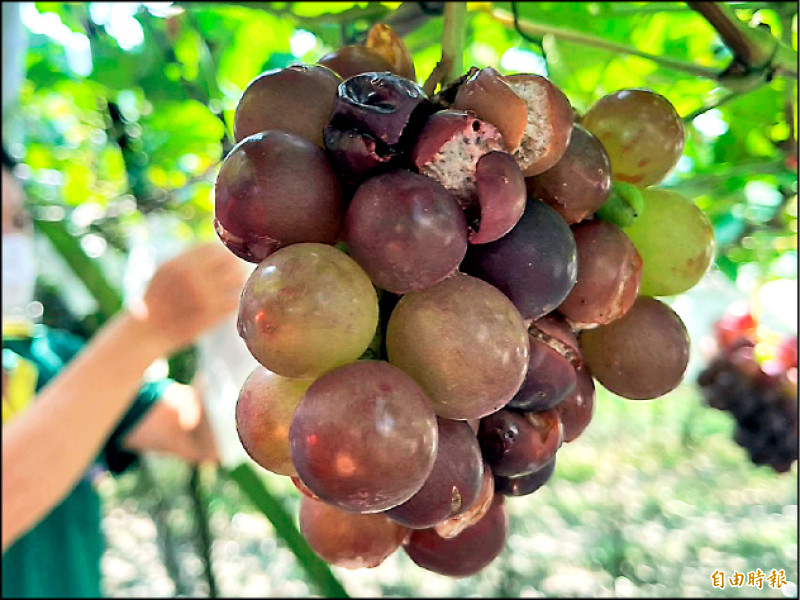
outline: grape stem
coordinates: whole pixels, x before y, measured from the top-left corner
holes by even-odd
[[[461,75],[463,68],[463,59],[467,22],[466,18],[467,8],[465,2],[447,2],[444,9],[444,25],[442,37],[442,57],[440,62],[443,66],[442,83],[446,83]]]

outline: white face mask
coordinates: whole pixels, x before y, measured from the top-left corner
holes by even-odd
[[[28,305],[34,300],[34,290],[37,273],[36,268],[33,237],[19,233],[2,234],[2,318],[26,318]]]

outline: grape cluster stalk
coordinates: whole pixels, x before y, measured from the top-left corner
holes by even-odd
[[[302,495],[299,526],[314,551],[331,564],[349,568],[376,567],[400,547],[419,567],[454,578],[476,574],[503,553],[508,527],[505,498],[534,494],[554,475],[557,450],[580,436],[593,418],[596,382],[622,397],[639,400],[661,397],[679,385],[688,362],[689,338],[680,317],[656,297],[684,292],[699,281],[713,258],[714,236],[705,215],[686,197],[653,187],[676,165],[684,146],[684,129],[674,108],[664,97],[645,89],[619,90],[578,115],[559,86],[539,75],[473,67],[429,97],[416,81],[413,61],[401,39],[386,25],[376,25],[363,45],[341,47],[316,63],[266,71],[253,80],[242,94],[233,121],[237,143],[221,164],[215,187],[215,230],[226,248],[256,265],[241,294],[237,330],[260,364],[243,385],[236,408],[237,432],[249,456],[266,470],[291,478]]]

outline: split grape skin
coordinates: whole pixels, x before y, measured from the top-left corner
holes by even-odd
[[[456,200],[439,184],[423,176],[404,170],[397,170],[367,180],[358,188],[346,213],[344,223],[344,237],[351,255],[365,270],[377,287],[397,294],[401,294],[426,288],[437,283],[455,271],[465,255],[467,246],[467,230],[466,221]]]
[[[667,305],[653,298],[640,296],[625,315],[609,324],[581,331],[579,341],[585,362],[592,376],[610,391],[620,396],[635,400],[652,399],[663,395],[674,389],[680,383],[688,363],[689,353],[689,337],[685,326],[678,315]]]
[[[324,244],[307,243],[290,245],[275,252],[257,266],[246,282],[240,299],[237,328],[253,357],[269,370],[285,377],[313,378],[328,370],[357,360],[370,344],[378,324],[378,304],[376,291],[367,275],[355,261],[337,248]]]
[[[420,386],[400,369],[381,361],[361,360],[326,373],[310,386],[296,410],[289,434],[292,461],[302,482],[323,501],[350,512],[371,513],[384,511],[404,503],[421,489],[433,469],[438,445],[438,428],[429,400]]]
[[[474,244],[482,244],[495,241],[510,231],[520,221],[526,205],[526,195],[525,180],[514,158],[509,154],[502,152],[489,152],[481,157],[476,163],[475,177],[480,215],[477,226],[469,236],[469,243]]]
[[[515,94],[497,71],[489,66],[470,76],[458,89],[451,108],[461,111],[471,111],[481,120],[493,124],[502,134],[506,150],[513,153],[520,146],[527,123],[528,110],[523,100]]]
[[[634,245],[622,229],[611,223],[592,219],[572,226],[578,254],[578,274],[575,286],[558,308],[558,312],[567,317],[575,327],[586,328],[609,323],[621,317],[630,309],[638,294],[642,275],[642,258]]]
[[[685,133],[682,121],[676,110],[666,98],[647,89],[623,89],[599,99],[583,116],[581,124],[598,138],[608,153],[614,179],[645,188],[662,180],[677,163],[683,153],[685,141]]]
[[[461,273],[456,274],[425,290],[404,295],[393,310],[387,327],[386,346],[390,362],[407,372],[425,389],[438,416],[460,420],[480,418],[494,412],[506,404],[518,391],[527,369],[529,351],[527,329],[518,311],[504,294],[488,283]]]
[[[590,132],[578,124],[574,124],[569,144],[564,155],[554,166],[540,174],[526,179],[527,193],[533,198],[539,199],[552,207],[570,224],[578,223],[592,216],[608,199],[611,192],[611,167],[607,152],[597,138]]]
[[[497,492],[506,496],[524,496],[532,494],[543,486],[552,476],[554,472],[556,461],[556,455],[545,465],[536,471],[522,475],[512,477],[500,476],[495,476],[495,488]]]
[[[330,118],[341,78],[328,68],[317,65],[293,65],[283,69],[275,69],[263,73],[250,82],[239,100],[234,117],[234,137],[237,142],[253,134],[272,129],[281,130],[298,135],[322,147],[323,143],[322,133]]]
[[[594,381],[585,367],[576,369],[577,382],[576,389],[565,399],[555,407],[562,424],[564,443],[572,442],[580,436],[590,423],[594,412],[596,395]]]
[[[395,523],[382,514],[359,514],[348,512],[309,497],[303,497],[301,501],[299,522],[301,532],[315,553],[329,564],[350,569],[377,567],[389,556],[398,549],[408,534],[408,530]]]
[[[540,201],[529,199],[521,219],[511,231],[496,241],[484,244],[470,246],[461,267],[464,272],[489,282],[505,294],[516,306],[525,320],[535,320],[556,309],[568,295],[575,283],[577,274],[577,250],[571,230],[562,217],[553,209]]]
[[[433,528],[439,536],[446,538],[451,538],[459,535],[462,531],[478,522],[488,511],[491,506],[495,494],[494,489],[494,477],[491,468],[485,460],[483,460],[483,476],[479,494],[472,506],[455,515],[436,524]]]
[[[483,461],[479,444],[469,425],[463,421],[456,421],[437,417],[438,431],[439,432],[437,454],[433,469],[421,489],[405,503],[388,510],[385,514],[396,522],[408,528],[417,529],[429,528],[443,521],[466,511],[476,502],[481,491],[484,474]]]
[[[345,210],[340,183],[323,150],[305,138],[279,130],[271,130],[249,136],[236,145],[222,163],[215,183],[215,214],[218,234],[222,242],[238,256],[252,262],[260,262],[279,246],[303,242],[320,242],[329,244],[336,243]]]
[[[524,412],[535,412],[550,409],[557,405],[573,392],[577,383],[575,367],[580,364],[580,353],[576,336],[565,321],[555,313],[551,313],[529,325],[530,354],[528,369],[525,379],[520,389],[507,406]]]
[[[508,518],[504,502],[504,495],[495,494],[488,512],[475,524],[465,529],[458,535],[451,538],[444,538],[438,535],[434,529],[414,530],[404,546],[405,551],[414,563],[427,570],[443,575],[454,577],[464,577],[475,574],[490,564],[504,549],[508,528]]]
[[[263,468],[280,475],[296,476],[297,474],[291,459],[289,445],[289,429],[296,409],[303,395],[313,381],[309,379],[292,379],[279,376],[259,365],[249,375],[242,386],[235,408],[236,429],[242,445],[250,457]]]
[[[502,409],[482,419],[478,437],[484,458],[490,465],[495,476],[515,476],[524,475],[541,469],[554,457],[562,442],[562,427],[557,412],[552,409],[535,413],[522,413],[509,409]]]

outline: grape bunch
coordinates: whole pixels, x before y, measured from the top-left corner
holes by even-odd
[[[343,47],[312,65],[296,65],[263,73],[249,84],[238,104],[233,127],[237,143],[221,164],[215,187],[215,227],[220,240],[238,256],[257,265],[242,290],[237,330],[260,365],[244,383],[236,408],[237,432],[246,451],[264,469],[290,477],[303,495],[299,527],[314,550],[330,564],[351,568],[374,567],[400,547],[420,567],[455,578],[476,573],[502,553],[507,533],[505,498],[532,494],[553,476],[557,449],[579,437],[593,417],[596,380],[614,393],[633,399],[656,399],[678,386],[687,365],[689,340],[682,320],[656,296],[676,294],[694,286],[711,263],[714,237],[706,217],[691,201],[673,192],[651,188],[676,164],[684,145],[684,130],[676,111],[662,96],[646,90],[624,90],[603,98],[579,116],[563,92],[545,77],[529,73],[502,75],[492,68],[474,68],[429,96],[416,82],[410,53],[390,27],[376,24],[363,45]]]
[[[715,326],[717,353],[697,378],[707,404],[716,409],[730,412],[736,422],[734,441],[746,450],[752,462],[757,465],[768,465],[778,473],[787,472],[798,458],[797,349],[797,336],[778,339],[773,335],[763,336],[764,326],[759,327],[751,312],[743,307],[735,306]]]

